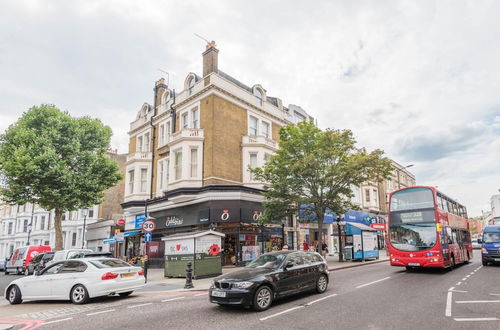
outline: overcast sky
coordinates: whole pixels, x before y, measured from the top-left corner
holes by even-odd
[[[75,116],[89,115],[100,119],[114,130],[112,147],[127,152],[129,125],[144,102],[152,103],[154,81],[165,75],[157,69],[170,72],[170,87],[181,90],[187,73],[194,72],[201,75],[204,44],[194,33],[216,41],[219,51],[219,68],[248,85],[261,84],[270,95],[281,98],[284,104],[300,105],[316,118],[321,128],[348,128],[353,130],[360,146],[383,149],[389,157],[403,165],[415,164],[409,169],[416,175],[418,184],[433,185],[467,206],[472,217],[489,208],[489,198],[500,189],[500,23],[500,1],[351,1],[144,1],[90,1],[41,1],[3,0],[0,4],[0,132],[16,121],[30,106],[51,103]]]

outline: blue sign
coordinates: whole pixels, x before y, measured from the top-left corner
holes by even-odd
[[[144,242],[151,242],[152,240],[152,233],[150,232],[146,232],[144,235]]]
[[[145,214],[140,214],[135,216],[135,227],[133,228],[142,228],[142,225],[146,218]]]
[[[299,221],[304,222],[308,222],[317,223],[317,216],[316,214],[308,204],[302,204],[299,210]],[[323,223],[328,224],[332,223],[337,220],[337,215],[332,210],[328,209],[326,209],[324,216],[324,218]]]

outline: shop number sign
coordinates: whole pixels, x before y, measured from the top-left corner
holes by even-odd
[[[142,227],[143,232],[152,232],[156,229],[156,225],[154,221],[152,220],[148,220],[143,222]]]

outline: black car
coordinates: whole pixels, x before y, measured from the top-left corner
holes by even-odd
[[[39,254],[32,258],[32,259],[26,268],[24,272],[26,276],[33,274],[36,270],[40,270],[43,269],[48,262],[51,261],[54,256],[54,252],[45,252]]]
[[[245,268],[217,277],[209,290],[209,296],[210,302],[222,305],[235,305],[252,306],[256,311],[263,311],[270,307],[273,301],[282,297],[305,291],[314,290],[319,293],[325,292],[329,282],[329,275],[326,261],[317,253],[313,252],[293,251],[281,251],[262,255],[248,264]]]

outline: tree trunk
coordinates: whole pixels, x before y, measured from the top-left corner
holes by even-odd
[[[57,208],[55,210],[54,224],[55,234],[55,249],[56,251],[63,250],[62,223],[61,225],[62,219],[62,215],[63,211],[61,209]]]
[[[323,226],[324,216],[324,212],[322,212],[322,216],[321,214],[318,218],[318,249],[319,253],[323,256]]]

